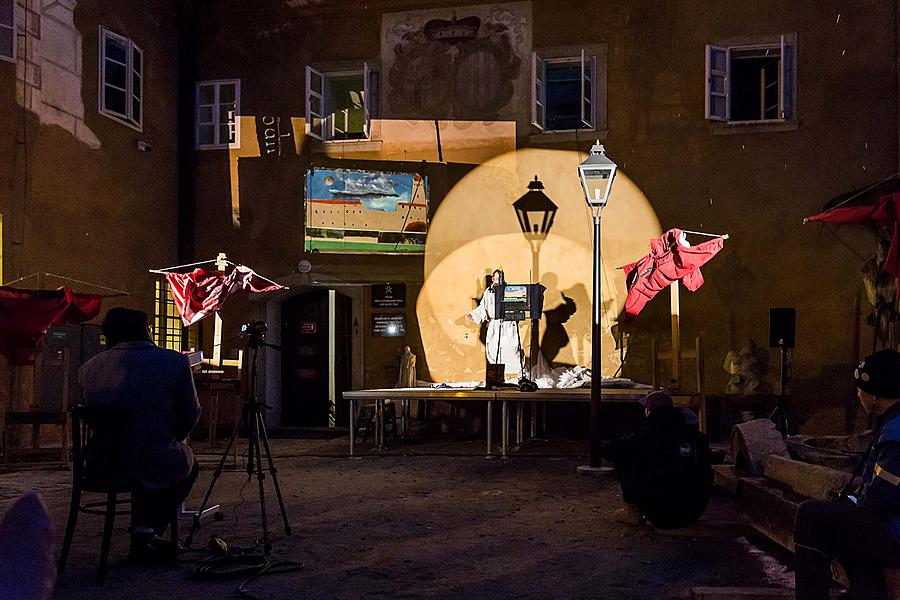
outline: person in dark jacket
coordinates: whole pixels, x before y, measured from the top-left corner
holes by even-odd
[[[108,341],[108,349],[89,360],[78,371],[84,404],[105,406],[129,415],[123,434],[124,442],[117,457],[116,478],[132,485],[132,555],[139,560],[154,536],[164,532],[174,512],[187,497],[198,474],[198,468],[186,439],[198,421],[200,408],[188,359],[180,353],[159,348],[150,339],[147,313],[125,308],[112,308],[106,315],[101,328]]]
[[[885,600],[889,598],[884,576],[885,567],[900,567],[900,352],[888,348],[868,356],[853,372],[860,403],[868,413],[878,417],[872,444],[862,460],[862,480],[857,492],[847,494],[835,501],[806,501],[799,507],[795,525],[796,600],[824,600],[828,598],[831,581],[831,563],[835,558],[844,568],[850,581],[850,594],[853,599]]]
[[[615,464],[625,506],[617,511],[615,517],[618,522],[641,524],[645,519],[655,526],[664,529],[688,526],[702,516],[710,495],[713,477],[708,444],[704,435],[698,431],[696,417],[689,410],[674,407],[670,396],[662,390],[648,394],[642,401],[647,418],[645,426],[628,435],[605,444],[602,450],[603,457]]]

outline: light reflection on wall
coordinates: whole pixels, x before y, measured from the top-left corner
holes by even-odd
[[[416,307],[427,366],[434,381],[466,381],[484,378],[484,345],[479,339],[479,327],[466,321],[464,316],[482,296],[485,275],[502,264],[509,283],[528,282],[533,261],[530,246],[521,233],[512,205],[536,174],[543,181],[546,194],[559,206],[552,232],[540,248],[540,278],[534,277],[547,287],[544,311],[560,307],[567,297],[574,312],[562,311],[564,322],[557,318],[547,332],[547,318],[541,321],[541,338],[554,363],[590,366],[592,242],[592,224],[577,174],[577,167],[586,155],[574,151],[523,149],[493,158],[467,175],[447,194],[432,220],[426,244],[425,281]],[[647,253],[650,239],[661,234],[660,223],[646,196],[620,169],[613,186],[610,203],[603,213],[602,249],[603,303],[602,374],[611,376],[619,365],[611,328],[625,301],[624,273],[616,268]],[[520,327],[524,348],[528,348],[529,328],[524,323]],[[610,156],[615,160],[615,148],[609,148]]]

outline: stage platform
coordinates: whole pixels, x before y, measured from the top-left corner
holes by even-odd
[[[590,402],[590,388],[559,389],[555,388],[542,389],[532,392],[522,392],[515,388],[503,388],[496,390],[444,387],[445,388],[417,387],[413,388],[387,388],[349,391],[343,392],[343,399],[349,403],[350,427],[349,456],[355,456],[356,417],[359,404],[375,403],[375,444],[380,448],[384,443],[384,401],[391,401],[408,408],[409,401],[482,402],[487,404],[486,437],[486,458],[494,457],[492,411],[494,401],[501,403],[501,422],[500,457],[508,458],[510,430],[509,403],[515,403],[516,423],[516,444],[524,442],[524,407],[526,402],[532,403],[530,430],[531,438],[536,437],[536,411],[533,406],[539,402]],[[602,402],[617,403],[636,403],[654,388],[638,384],[638,387],[628,387],[602,388]],[[691,400],[689,396],[672,396],[677,404],[687,404]]]

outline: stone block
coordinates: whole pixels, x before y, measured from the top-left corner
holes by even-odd
[[[731,452],[736,468],[740,471],[755,475],[762,475],[769,455],[773,454],[785,457],[790,456],[784,440],[772,421],[768,419],[756,419],[736,425],[732,433]]]
[[[44,102],[79,118],[84,118],[84,105],[82,99],[82,78],[72,72],[62,68],[53,63],[45,62],[43,66],[42,91],[42,98]]]
[[[81,57],[77,54],[78,46],[76,42],[78,35],[77,31],[52,19],[45,19],[44,26],[44,36],[42,40],[40,49],[41,57],[68,71],[76,73],[78,69],[77,64]]]
[[[791,589],[773,588],[725,587],[696,587],[691,589],[691,600],[794,600],[795,591]],[[847,598],[846,593],[842,590],[833,590],[830,595],[831,600]]]
[[[818,500],[826,500],[835,498],[837,494],[851,478],[850,473],[775,455],[769,455],[764,472],[766,477],[784,484],[803,496]]]

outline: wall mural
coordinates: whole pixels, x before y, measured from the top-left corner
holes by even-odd
[[[483,119],[514,118],[519,108],[512,104],[526,97],[530,83],[525,76],[531,44],[529,26],[532,6],[527,1],[493,6],[460,7],[452,11],[445,9],[386,14],[382,21],[382,63],[386,117],[402,118]]]
[[[393,173],[320,168],[314,168],[307,171],[305,207],[305,251],[310,252],[384,253],[424,253],[424,244],[428,226],[428,191],[427,178],[415,173]]]

